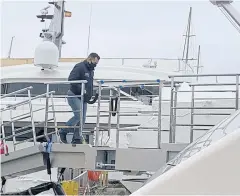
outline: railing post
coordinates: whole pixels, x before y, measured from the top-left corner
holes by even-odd
[[[169,143],[173,143],[173,103],[174,99],[173,101],[174,96],[173,98],[174,94],[174,77],[172,77],[171,80],[171,91],[170,106],[170,122],[169,129],[170,127],[169,134]]]
[[[162,107],[161,109],[162,99],[162,92],[163,84],[159,79],[159,94],[158,109],[158,147],[160,150],[161,146],[161,120],[162,114],[161,116],[161,111]]]
[[[194,90],[195,90],[194,86],[191,86],[192,95],[191,98],[191,105],[190,120],[190,125],[191,123],[190,130],[190,143],[194,142],[193,141],[193,133],[194,135],[193,131],[194,132],[193,128],[195,127],[193,127],[194,121],[194,109],[195,105],[194,100]]]
[[[83,116],[84,102],[85,87],[85,83],[81,83],[81,96],[80,100],[81,98],[80,107],[80,120],[79,118],[80,122],[79,133],[81,133],[81,135],[78,135],[83,138]]]
[[[239,108],[239,75],[236,75],[236,101],[235,106],[236,104],[236,110],[240,109]]]
[[[120,87],[118,87],[117,90],[118,94],[117,107],[117,112],[116,110],[117,118],[116,133],[116,148],[119,148],[120,132],[119,134],[120,128],[120,99],[121,95],[120,91]]]
[[[35,125],[33,115],[32,103],[30,90],[28,90],[29,105],[30,113],[31,122],[32,126],[33,138],[34,145],[36,145],[37,140],[36,142],[36,136]]]
[[[6,137],[3,123],[2,114],[0,118],[1,120],[1,131],[3,140],[2,138],[2,144],[4,149],[4,153],[5,155],[9,153],[7,153],[6,141],[5,137]]]
[[[108,136],[110,139],[111,129],[111,118],[113,109],[113,107],[111,112],[111,101],[113,97],[113,91],[114,90],[110,89],[110,92],[109,97],[110,95],[109,100],[109,110],[108,125]]]
[[[98,98],[97,113],[96,131],[95,146],[99,146],[99,142],[100,128],[100,116],[101,102],[101,98],[102,94],[101,96],[102,85],[102,81],[98,82],[98,88],[99,94]]]
[[[49,84],[45,84],[47,85],[46,88],[47,88],[46,91],[46,98],[45,113],[45,123],[44,130],[44,134],[48,142],[50,140],[48,134],[48,115],[49,101]]]
[[[175,143],[176,137],[176,126],[177,110],[177,100],[178,92],[178,88],[179,87],[175,86],[174,98],[174,102],[172,103],[174,103],[173,107],[176,109],[173,110],[172,125],[172,142]]]
[[[54,104],[53,95],[51,92],[51,96],[52,108],[52,112],[54,121],[55,131],[56,136],[56,140],[59,144],[60,140],[60,139],[58,135],[57,121],[56,118],[55,109]]]
[[[13,146],[15,152],[16,150],[16,141],[15,130],[14,123],[12,119],[13,119],[12,108],[10,110],[10,115],[11,123],[13,138]]]

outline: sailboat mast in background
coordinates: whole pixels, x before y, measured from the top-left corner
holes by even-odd
[[[11,58],[12,47],[14,38],[16,37],[14,36],[12,36],[10,45],[8,54],[8,58]]]
[[[87,57],[89,54],[90,40],[91,31],[91,27],[92,13],[92,4],[90,4],[90,17],[89,26],[88,31],[89,29],[88,34],[87,50]]]
[[[189,57],[190,51],[190,38],[196,36],[196,35],[191,34],[192,28],[191,24],[192,22],[192,7],[190,7],[188,19],[188,21],[186,33],[184,36],[185,38],[183,52],[181,61],[182,60],[184,63],[183,70],[181,70],[186,72],[184,73],[187,73],[187,69],[190,68],[193,74],[194,72],[195,74],[194,67],[189,64],[189,61],[193,61],[197,60],[197,74],[198,74],[200,70],[198,69],[200,68],[199,64],[200,60],[199,61],[200,55],[200,47],[199,45],[198,52],[198,57],[197,59]]]

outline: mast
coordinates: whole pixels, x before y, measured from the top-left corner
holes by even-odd
[[[192,11],[192,7],[190,7],[189,15],[188,22],[187,30],[186,39],[187,42],[186,55],[185,63],[187,64],[188,63],[189,53],[189,49],[190,39],[189,41],[191,34],[190,36],[191,30],[191,19]]]
[[[87,57],[89,54],[90,40],[91,28],[92,13],[92,4],[90,4],[90,18],[88,32],[88,37],[87,50]]]
[[[13,40],[15,37],[16,36],[12,36],[9,50],[8,54],[8,58],[12,57],[11,56],[11,54],[12,48]]]
[[[40,37],[44,39],[43,40],[51,41],[58,47],[59,53],[59,57],[61,57],[61,53],[62,45],[63,44],[67,43],[63,41],[62,38],[64,34],[64,27],[65,1],[63,0],[58,0],[60,1],[52,2],[48,2],[49,4],[53,4],[54,6],[54,14],[52,15],[48,15],[48,13],[47,9],[51,8],[48,6],[45,8],[41,10],[41,15],[37,15],[37,18],[41,18],[41,22],[45,22],[45,19],[49,19],[52,21],[51,22],[48,29],[43,29],[41,34],[40,32]],[[70,17],[72,16],[67,16]]]
[[[198,48],[198,52],[197,65],[197,75],[199,74],[200,62],[200,44]],[[198,76],[197,77],[197,82],[198,80]]]
[[[192,7],[190,7],[189,15],[188,17],[188,21],[186,33],[184,36],[185,36],[184,46],[182,58],[182,61],[184,61],[184,68],[185,72],[187,69],[189,59],[190,60],[198,60],[193,58],[190,59],[189,56],[190,39],[190,38],[194,36],[196,36],[191,34],[191,28],[192,12]],[[192,67],[190,66],[189,66],[192,70],[193,71]]]

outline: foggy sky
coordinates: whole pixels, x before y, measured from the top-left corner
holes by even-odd
[[[183,34],[185,34],[189,10],[190,5],[193,9],[192,18],[192,33],[197,36],[191,39],[190,57],[196,57],[198,44],[201,44],[201,63],[204,67],[204,72],[219,73],[231,73],[240,72],[240,34],[232,25],[217,7],[206,1],[131,1],[93,1],[91,33],[90,46],[90,51],[98,52],[101,57],[158,57],[177,58],[182,56],[182,52],[184,40]],[[1,57],[6,57],[8,53],[11,37],[15,35],[12,51],[12,57],[33,57],[35,47],[41,41],[39,34],[45,25],[36,18],[36,14],[40,14],[40,10],[47,5],[47,1],[8,1],[4,0],[1,6]],[[72,11],[72,18],[65,18],[65,32],[64,39],[67,43],[62,50],[62,57],[85,57],[87,52],[87,43],[90,9],[90,5],[89,1],[66,1],[66,10]],[[236,1],[233,4],[240,13],[240,1]]]

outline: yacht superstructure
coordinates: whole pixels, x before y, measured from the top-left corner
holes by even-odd
[[[7,99],[1,108],[1,129],[2,142],[9,145],[11,149],[1,157],[2,175],[2,182],[7,178],[12,178],[17,176],[47,169],[48,175],[52,176],[53,181],[58,181],[57,176],[54,171],[60,167],[105,171],[119,171],[128,174],[149,175],[156,172],[166,161],[168,166],[174,167],[178,162],[178,158],[190,156],[199,150],[196,144],[203,142],[204,148],[210,144],[209,138],[220,130],[225,136],[227,131],[234,130],[238,131],[236,122],[239,112],[234,110],[239,110],[239,74],[222,74],[198,75],[197,77],[229,77],[233,78],[231,82],[221,82],[217,81],[206,83],[183,83],[188,78],[196,78],[197,75],[169,75],[158,78],[151,74],[146,78],[139,80],[139,75],[134,78],[100,78],[96,79],[96,86],[100,91],[99,99],[96,106],[95,129],[91,131],[94,137],[88,141],[93,145],[72,145],[58,143],[57,128],[63,126],[58,122],[63,120],[58,113],[64,113],[64,119],[68,111],[62,105],[58,107],[58,100],[62,101],[56,93],[59,87],[51,90],[51,85],[62,84],[67,85],[66,76],[56,77],[53,81],[52,76],[60,74],[61,66],[59,68],[39,70],[34,76],[35,70],[28,73],[35,77],[23,77],[16,78],[13,73],[2,79],[4,93],[0,101]],[[183,171],[191,173],[188,168],[180,166],[163,176],[151,181],[151,180],[163,172],[157,173],[149,179],[148,183],[137,191],[137,195],[172,193],[169,188],[174,179],[174,172],[184,176],[180,179],[185,180]],[[235,144],[239,143],[239,133],[234,135],[222,140],[217,144],[202,153],[199,159],[203,165],[200,176],[204,176],[204,163],[216,163],[208,158],[210,154],[218,160],[223,160],[225,155],[230,153],[233,160],[239,161],[239,156],[233,150]],[[158,93],[152,100],[154,108],[144,104],[128,92],[125,88],[139,88],[144,91],[147,87],[156,87]],[[150,146],[144,145],[144,148],[133,142],[132,138],[138,138],[137,143],[141,138],[131,135],[128,146],[122,146],[121,141],[125,138],[120,136],[123,132],[127,133],[142,134],[142,144],[150,144],[155,139],[156,145]],[[108,104],[104,109],[104,92],[108,88],[107,98],[113,98],[112,90],[116,93],[114,97],[116,101],[116,110],[109,104],[112,101],[108,99]],[[209,188],[203,180],[200,187],[206,188],[204,193],[217,193],[217,186]],[[81,186],[84,190],[83,194],[92,192],[88,182],[79,181]],[[23,84],[23,82],[26,86],[7,92],[9,84]],[[197,165],[198,152],[194,157],[186,163],[192,168]],[[26,141],[18,142],[17,137],[28,132],[30,134]],[[44,130],[44,135],[39,136],[36,131],[36,127],[42,123]],[[140,119],[145,115],[151,113],[153,122],[151,126],[146,118]],[[21,122],[21,119],[27,119],[28,125],[18,125],[22,128],[16,128],[15,124]],[[85,171],[75,178],[71,174],[68,179],[81,179],[87,173]],[[230,192],[229,185],[225,188],[221,188],[221,193]],[[46,142],[39,144],[37,139],[45,136]],[[215,156],[220,152],[221,144],[224,149],[223,156]],[[133,104],[134,101],[143,106],[142,111]],[[101,113],[107,113],[107,121],[102,120]],[[44,101],[43,108],[36,108],[42,99]],[[135,125],[134,117],[139,118],[142,122]],[[124,103],[130,103],[128,110],[124,110]],[[234,188],[234,193],[238,193],[236,183],[232,183]],[[183,193],[189,193],[184,185],[184,190],[176,189]],[[167,174],[171,177],[169,181],[163,182]],[[10,125],[12,129],[8,134],[5,128]],[[34,87],[28,86],[29,82],[38,84]],[[113,112],[116,116],[116,121],[111,121]],[[108,145],[109,138],[116,146]],[[37,85],[40,85],[43,92],[38,92]],[[227,93],[227,96],[215,97],[220,94]],[[236,175],[232,180],[237,181],[240,177]],[[230,142],[231,137],[235,137],[234,144]],[[164,94],[168,94],[168,101],[164,99]],[[195,193],[202,193],[200,189],[195,189]],[[80,83],[84,86],[85,81],[73,81]],[[164,92],[164,88],[168,88],[171,92]],[[187,131],[186,126],[189,132],[184,136],[183,131]],[[103,132],[107,133],[107,139],[105,140]],[[36,115],[40,110],[44,110],[40,115]],[[181,97],[178,93],[188,94]],[[185,99],[191,94],[190,101]],[[216,185],[215,182],[208,181],[208,183]],[[221,0],[220,5],[227,2]],[[211,93],[210,97],[206,97],[207,93]],[[193,183],[193,175],[189,175]],[[222,120],[221,124],[213,125]],[[195,142],[186,147],[188,143]],[[185,150],[178,154],[184,147]],[[160,191],[159,184],[163,187]],[[122,122],[126,122],[122,128]],[[28,128],[27,132],[22,130]],[[168,113],[163,113],[168,109]],[[213,174],[211,179],[215,179]],[[164,101],[168,102],[165,106]],[[131,122],[127,123],[130,118]]]
[[[183,60],[179,59],[175,59],[176,63],[172,63],[167,59],[160,59],[160,66],[158,65],[159,59],[151,58],[147,64],[142,65],[141,63],[147,59],[133,59],[129,58],[125,59],[116,59],[122,61],[121,65],[113,61],[110,63],[104,60],[115,60],[113,59],[105,59],[103,58],[96,69],[95,80],[101,80],[105,81],[112,80],[120,80],[124,81],[144,79],[145,80],[168,80],[168,74],[182,74],[182,67],[189,67],[181,65]],[[37,61],[46,57],[40,58],[34,60],[33,64],[5,67],[1,68],[2,75],[1,82],[1,90],[2,94],[7,94],[19,89],[31,86],[33,87],[32,94],[39,94],[44,93],[45,81],[62,81],[67,80],[68,75],[74,64],[74,62],[58,63],[58,64],[45,67],[43,64],[38,65]],[[55,44],[59,52],[59,57],[61,57],[61,49],[63,44],[67,44],[62,39],[64,35],[64,19],[66,15],[65,5],[65,1],[49,2],[49,4],[54,4],[54,14],[52,15],[48,14],[49,6],[41,10],[41,14],[36,16],[43,22],[47,20],[51,20],[49,28],[41,30],[40,37],[43,38],[44,42],[49,41]],[[120,90],[124,100],[122,103],[125,112],[147,111],[151,111],[152,96],[159,90],[156,86],[142,88],[142,85],[134,87],[126,87]],[[66,99],[63,95],[68,90],[68,85],[62,84],[52,84],[51,89],[55,91],[56,96],[54,99],[58,104],[54,107],[69,109]],[[139,126],[146,121],[146,123],[152,118],[152,114],[148,117],[144,116],[133,116],[130,118],[127,116],[122,118],[121,124],[126,127],[133,126]],[[96,104],[94,105],[89,105],[87,122],[86,123],[86,128],[88,131],[94,129],[96,118]],[[5,98],[2,102],[2,106],[12,104],[24,99],[24,95],[17,95],[17,96]],[[101,99],[103,99],[102,110],[104,111],[112,105],[116,105],[114,103],[115,97],[110,98],[111,105],[107,103],[110,99],[106,97]],[[57,122],[61,124],[65,122],[66,116],[70,117],[70,113],[64,114],[66,115],[57,114]],[[32,106],[36,109],[40,109],[45,103],[44,97],[43,99],[34,102]],[[109,123],[108,114],[102,114],[101,123],[105,124],[105,125]],[[43,113],[39,112],[38,121],[42,121]],[[102,96],[109,95],[110,91],[105,89]],[[10,117],[10,114],[6,114],[3,120],[8,121]],[[27,122],[20,121],[18,126],[24,126]],[[116,118],[112,117],[111,123],[116,124]],[[141,62],[136,64],[130,63],[133,60]],[[37,52],[41,49],[39,45],[35,52]],[[190,35],[186,34],[186,38],[190,38]],[[155,67],[150,66],[154,62]],[[7,126],[6,130],[12,128]],[[27,71],[28,75],[25,74]]]

